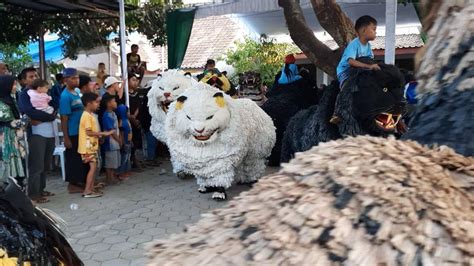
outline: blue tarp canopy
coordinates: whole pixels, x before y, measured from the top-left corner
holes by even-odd
[[[64,57],[62,52],[62,48],[61,48],[64,42],[62,40],[58,39],[54,40],[53,38],[53,40],[45,41],[45,57],[46,61],[51,61],[56,62],[63,59]],[[32,58],[34,63],[39,63],[40,59],[39,50],[39,42],[32,42],[28,44],[28,52],[29,54]]]

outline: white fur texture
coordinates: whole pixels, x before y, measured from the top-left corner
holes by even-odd
[[[162,108],[164,102],[172,102],[187,89],[197,82],[190,77],[185,76],[183,71],[178,70],[169,70],[162,73],[162,76],[153,81],[153,85],[148,93],[148,105],[150,114],[152,118],[150,130],[155,137],[162,142],[166,141],[164,126],[166,118],[166,113]]]
[[[234,99],[224,94],[225,107],[218,107],[214,95],[222,92],[206,84],[198,83],[181,95],[187,97],[183,104],[175,101],[171,106],[166,119],[166,127],[167,144],[171,154],[174,172],[182,171],[192,174],[197,178],[198,185],[203,186],[230,187],[234,181],[248,182],[257,180],[264,174],[266,166],[266,159],[270,154],[276,139],[275,129],[272,119],[250,100],[246,99]],[[196,137],[201,138],[211,135],[208,140],[197,140]],[[181,109],[176,107],[181,105]]]

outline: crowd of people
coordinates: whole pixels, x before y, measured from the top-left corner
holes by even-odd
[[[65,149],[65,178],[68,183],[68,193],[81,193],[84,198],[94,198],[102,196],[104,187],[128,180],[132,175],[132,171],[140,172],[146,167],[155,167],[159,165],[156,159],[157,140],[150,132],[151,117],[148,111],[146,95],[138,93],[140,74],[132,71],[128,74],[129,106],[125,105],[125,99],[123,81],[105,74],[105,64],[99,63],[97,77],[94,82],[90,76],[80,74],[75,68],[67,68],[55,76],[55,85],[39,78],[37,70],[31,67],[23,69],[17,77],[8,74],[8,68],[0,74],[0,134],[2,167],[0,172],[1,182],[15,182],[27,188],[26,193],[35,203],[47,203],[54,194],[47,190],[47,177],[53,164],[53,154],[56,146],[62,142]],[[137,160],[137,151],[141,149],[146,144],[146,153],[143,160]],[[106,175],[103,181],[97,180],[102,174]]]

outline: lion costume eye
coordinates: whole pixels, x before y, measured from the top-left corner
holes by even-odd
[[[212,115],[208,117],[207,116],[206,120],[211,120],[213,117],[213,115]]]
[[[173,91],[177,90],[178,88],[179,90],[179,86],[178,86],[174,88],[173,87]]]
[[[192,120],[187,114],[186,117],[190,120]]]
[[[160,90],[164,90],[164,88],[163,87],[159,87]]]

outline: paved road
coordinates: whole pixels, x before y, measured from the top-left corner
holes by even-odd
[[[58,213],[68,224],[66,232],[73,247],[87,266],[102,265],[120,266],[125,265],[144,265],[146,261],[145,248],[153,239],[166,238],[171,234],[181,232],[186,225],[197,221],[201,214],[211,209],[226,205],[226,203],[213,201],[209,195],[198,193],[195,180],[180,180],[173,176],[169,162],[165,161],[161,167],[149,168],[144,172],[133,176],[130,180],[118,185],[107,187],[103,198],[91,199],[82,199],[79,194],[66,194],[66,184],[58,178],[48,181],[48,189],[56,194],[49,203],[41,205]],[[249,187],[238,186],[230,189],[228,196],[233,197]],[[71,209],[71,204],[77,204],[77,210]],[[275,168],[268,171],[274,172]]]

